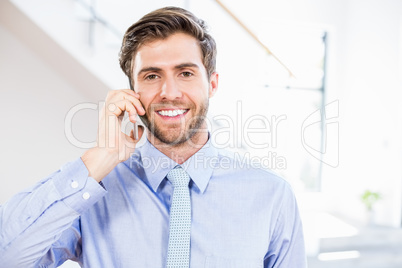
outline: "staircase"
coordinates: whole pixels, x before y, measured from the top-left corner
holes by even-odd
[[[12,32],[25,42],[52,65],[66,78],[88,94],[103,99],[107,90],[118,88],[126,88],[128,84],[127,79],[121,70],[118,61],[118,57],[123,33],[119,33],[108,23],[91,9],[84,0],[59,0],[55,1],[39,0],[26,1],[22,0],[5,0],[0,3],[1,22]],[[91,88],[95,92],[90,92]]]

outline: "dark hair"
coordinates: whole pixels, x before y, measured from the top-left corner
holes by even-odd
[[[207,27],[204,21],[198,18],[190,12],[184,9],[176,7],[165,7],[151,12],[144,16],[138,21],[128,28],[124,36],[120,53],[120,65],[123,71],[128,77],[131,84],[132,78],[132,63],[136,53],[141,45],[154,40],[167,38],[173,34],[179,32],[188,34],[198,40],[202,53],[203,63],[207,71],[208,79],[216,69],[216,45],[214,39],[207,32]]]

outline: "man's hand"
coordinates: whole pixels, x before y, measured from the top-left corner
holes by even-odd
[[[129,120],[134,124],[137,120],[137,114],[144,115],[145,111],[139,99],[140,95],[131,90],[126,89],[124,90],[114,90],[109,92],[106,99],[105,104],[100,114],[99,119],[97,146],[85,152],[81,158],[89,171],[89,175],[99,182],[109,173],[110,173],[117,164],[128,159],[130,154],[134,152],[136,144],[142,136],[144,129],[140,126],[138,130],[139,137],[137,141],[134,138],[132,129],[129,136],[122,132],[121,127],[122,120],[125,110],[129,115]]]

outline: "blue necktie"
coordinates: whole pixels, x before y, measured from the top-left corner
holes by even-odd
[[[186,172],[179,166],[177,166],[168,173],[167,177],[174,187],[171,209],[170,210],[169,239],[166,268],[188,268],[190,260],[190,242],[191,220],[191,205],[189,189],[189,184],[190,178]]]

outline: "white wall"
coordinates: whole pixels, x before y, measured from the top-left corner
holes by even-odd
[[[70,108],[79,103],[87,101],[97,102],[80,92],[64,78],[26,44],[22,42],[12,33],[1,24],[0,25],[0,109],[0,121],[1,125],[0,138],[0,203],[3,203],[14,194],[38,181],[59,168],[64,163],[72,160],[81,155],[82,151],[69,143],[64,134],[64,119]],[[73,120],[73,128],[78,138],[84,141],[91,141],[96,137],[97,113],[88,111],[83,112]]]
[[[365,216],[359,197],[366,189],[381,191],[383,198],[376,207],[378,224],[400,227],[402,206],[402,109],[400,104],[402,44],[402,2],[397,0],[304,0],[262,1],[251,0],[246,1],[223,1],[252,29],[269,41],[269,36],[264,36],[264,28],[268,24],[305,25],[329,30],[327,102],[339,100],[339,166],[335,168],[324,165],[322,202],[309,204],[308,208],[326,209],[356,221],[362,221]],[[61,61],[53,54],[52,59],[46,56],[47,47],[36,44],[25,37],[24,31],[13,28],[0,20],[0,184],[0,205],[19,190],[31,185],[56,169],[65,162],[80,156],[83,150],[75,147],[66,138],[64,132],[64,119],[69,110],[77,104],[88,101],[95,103],[104,98],[107,88],[74,72],[74,65],[62,63],[68,60],[64,54]],[[224,105],[236,104],[236,100],[246,98],[252,91],[248,86],[253,73],[252,66],[243,64],[237,59],[247,59],[249,51],[243,47],[254,48],[255,44],[233,22],[214,1],[188,1],[190,9],[207,21],[218,41],[219,51],[218,65],[221,76],[220,92],[212,102],[212,108],[219,112]],[[87,110],[74,118],[74,132],[82,141],[92,141],[95,136],[97,122],[96,113]],[[142,4],[140,9],[125,7],[113,13],[121,13],[120,20],[137,19],[145,8]],[[233,31],[240,34],[240,38],[233,36]],[[108,83],[125,84],[119,81]],[[301,207],[306,207],[301,198]],[[92,81],[85,85],[81,81]],[[286,60],[286,53],[280,57]],[[147,5],[147,10],[155,9]]]
[[[365,218],[365,210],[358,197],[367,189],[380,192],[384,198],[375,206],[377,224],[393,226],[400,226],[402,206],[402,139],[402,110],[398,93],[402,88],[401,80],[402,76],[401,62],[402,52],[402,2],[397,0],[310,0],[260,1],[256,0],[242,1],[222,1],[258,35],[269,43],[270,36],[266,35],[270,27],[277,25],[314,27],[328,30],[328,52],[327,103],[338,100],[339,104],[339,150],[339,166],[334,168],[324,164],[322,187],[325,199],[320,201],[325,203],[326,209],[358,222],[363,222]],[[220,62],[222,86],[221,90],[231,91],[231,98],[237,99],[247,98],[252,90],[246,87],[252,80],[253,65],[235,61],[247,56],[249,46],[244,46],[244,34],[235,24],[228,26],[233,20],[227,17],[219,6],[211,1],[212,8],[202,8],[203,3],[191,1],[191,8],[208,21],[221,43],[219,54],[229,63]],[[278,55],[286,62],[292,63],[285,52]],[[227,55],[224,50],[231,50],[232,58]],[[233,70],[234,76],[225,71],[229,69]],[[217,98],[227,99],[227,94]],[[283,32],[284,40],[288,32]],[[271,42],[278,43],[276,39]]]
[[[323,181],[323,192],[328,198],[327,208],[358,221],[364,218],[364,210],[358,196],[366,189],[380,190],[384,197],[376,208],[378,212],[377,223],[395,226],[400,226],[402,186],[401,154],[402,114],[397,94],[401,87],[401,50],[402,2],[397,0],[304,0],[264,1],[251,0],[246,1],[223,1],[258,34],[263,35],[266,22],[290,25],[306,25],[328,29],[329,35],[327,102],[339,100],[339,125],[340,129],[339,144],[339,166],[335,168],[324,166]],[[1,74],[2,86],[1,121],[7,130],[1,132],[1,144],[11,152],[1,151],[2,168],[0,180],[4,181],[10,178],[33,178],[37,180],[66,161],[78,155],[82,152],[70,145],[64,136],[61,120],[73,105],[86,100],[96,101],[74,85],[74,81],[61,76],[30,50],[28,45],[20,43],[13,35],[3,28],[1,47]],[[246,38],[243,34],[238,40],[233,35],[231,30],[239,31],[230,19],[214,1],[189,1],[189,8],[207,21],[220,43],[219,59],[225,59],[219,63],[221,75],[221,92],[217,95],[214,106],[219,108],[221,101],[233,102],[244,97],[244,87],[237,89],[233,87],[241,76],[245,81],[241,84],[246,86],[249,76],[242,77],[240,72],[225,72],[238,64],[240,70],[248,69],[236,58],[248,58],[242,42]],[[14,107],[6,96],[15,96],[17,92],[24,92],[19,99],[29,105],[29,110],[35,114],[34,118],[16,122],[14,118],[26,113],[24,109],[10,115],[10,107]],[[25,161],[26,168],[15,169],[20,150],[27,152],[29,160]],[[25,133],[26,125],[32,126],[35,142],[16,139]],[[1,202],[23,184],[2,189]],[[120,10],[118,14],[139,18],[133,1],[133,9],[126,8],[126,15]],[[20,69],[21,61],[36,68]],[[53,102],[56,108],[50,114],[46,107]],[[27,54],[18,63],[13,59],[23,53]],[[88,127],[95,131],[95,122],[88,120],[94,124]],[[52,120],[51,127],[43,119]],[[63,101],[55,102],[62,95]],[[14,47],[23,47],[18,52]],[[45,88],[43,80],[50,86]],[[29,101],[35,96],[35,102]],[[34,156],[40,147],[38,156]],[[36,93],[43,92],[40,96]]]
[[[383,198],[375,208],[377,212],[376,223],[394,226],[401,226],[401,217],[402,175],[401,171],[402,155],[401,139],[402,135],[402,112],[400,104],[401,77],[401,64],[402,46],[401,42],[402,2],[398,1],[355,1],[348,2],[347,11],[342,18],[347,22],[337,29],[337,41],[334,45],[338,46],[337,60],[338,88],[333,88],[332,96],[336,94],[340,101],[340,145],[340,167],[336,170],[327,169],[325,179],[326,192],[333,196],[335,207],[337,211],[350,217],[360,219],[364,218],[358,197],[366,189],[375,190],[381,192]]]

